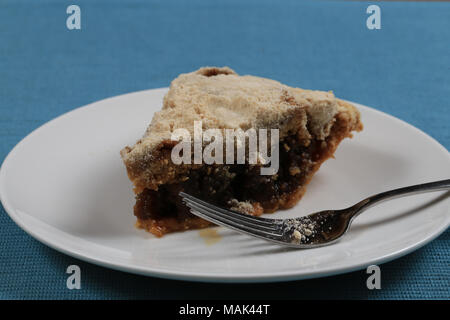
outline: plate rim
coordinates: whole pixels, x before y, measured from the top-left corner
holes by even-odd
[[[0,168],[0,200],[8,216],[26,233],[40,242],[55,250],[83,261],[111,269],[141,275],[176,280],[219,283],[263,283],[302,280],[326,277],[361,270],[372,264],[382,264],[404,256],[420,248],[432,241],[446,231],[450,224],[450,219],[432,234],[416,243],[399,250],[385,254],[376,259],[372,259],[369,263],[358,263],[347,266],[321,269],[304,273],[288,271],[266,273],[224,275],[223,273],[215,273],[201,274],[203,272],[166,270],[162,268],[154,267],[150,268],[116,262],[107,257],[99,258],[72,248],[66,249],[63,245],[59,245],[47,237],[34,230],[23,221],[9,202],[7,196],[5,172],[9,163],[19,148],[35,135],[53,123],[83,109],[91,107],[98,103],[103,103],[113,99],[122,98],[131,95],[153,92],[162,92],[167,91],[168,87],[162,87],[131,92],[101,99],[68,111],[46,122],[33,130],[19,141],[9,152],[4,159]],[[345,100],[359,108],[365,109],[379,114],[408,127],[417,133],[423,135],[426,139],[447,154],[450,161],[450,153],[444,146],[424,131],[401,119],[377,109],[354,102]]]

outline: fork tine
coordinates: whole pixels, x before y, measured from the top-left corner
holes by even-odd
[[[191,208],[191,211],[195,214],[204,219],[219,225],[227,227],[243,233],[245,233],[265,239],[269,239],[274,240],[280,239],[282,235],[280,234],[272,233],[245,226],[220,216],[215,215],[210,212],[206,211],[202,208],[196,208],[194,203],[188,203],[187,206]]]
[[[213,223],[227,228],[232,229],[238,232],[250,235],[256,237],[261,238],[266,240],[277,241],[281,242],[281,235],[274,234],[268,233],[254,229],[249,229],[235,224],[231,222],[221,218],[215,218],[198,210],[191,209],[191,212],[201,218],[209,221]]]
[[[212,206],[207,206],[190,199],[184,199],[185,203],[192,204],[196,209],[200,208],[214,215],[217,215],[225,219],[234,221],[235,222],[247,226],[247,227],[261,229],[266,231],[271,232],[277,231],[277,226],[274,224],[270,225],[266,224],[259,224],[257,220],[253,221],[247,221],[239,217],[236,217],[232,215],[228,214],[228,211],[223,210],[216,210],[218,207],[211,205]]]
[[[217,211],[224,213],[228,216],[233,216],[243,220],[261,225],[263,225],[272,226],[277,219],[269,219],[258,217],[256,217],[249,215],[237,212],[230,210],[226,210],[222,208],[215,206],[211,204],[186,193],[180,191],[179,195],[184,199],[188,199],[195,202],[203,205],[206,207],[211,208]]]

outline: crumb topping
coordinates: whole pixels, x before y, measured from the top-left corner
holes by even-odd
[[[173,131],[178,128],[185,128],[193,134],[193,121],[202,121],[204,131],[211,128],[246,130],[250,128],[275,128],[279,129],[280,139],[293,133],[297,134],[306,147],[312,139],[324,141],[328,136],[339,112],[348,114],[355,126],[359,123],[359,114],[353,106],[335,98],[332,92],[315,91],[289,87],[273,80],[248,75],[240,76],[229,67],[204,67],[196,71],[180,75],[172,81],[169,91],[164,98],[162,110],[155,114],[143,137],[133,146],[127,146],[120,152],[127,168],[128,174],[138,192],[145,187],[156,189],[158,185],[174,181],[187,169],[162,162],[167,159],[167,150],[171,150],[174,144],[170,139]]]
[[[237,199],[233,199],[229,201],[228,204],[230,207],[230,209],[235,211],[248,214],[252,214],[254,212],[254,208],[252,204],[248,201],[238,201]]]
[[[299,219],[290,219],[284,222],[284,233],[291,234],[292,238],[292,242],[297,243],[308,242],[309,238],[315,235],[317,226],[316,227],[316,222],[307,217]]]

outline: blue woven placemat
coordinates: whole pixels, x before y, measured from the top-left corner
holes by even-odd
[[[375,107],[404,120],[428,133],[449,149],[450,141],[450,3],[376,2],[382,9],[382,30],[371,31],[366,28],[366,2],[317,1],[119,1],[32,1],[2,0],[0,4],[0,161],[29,132],[51,119],[76,107],[104,98],[138,90],[167,86],[176,75],[207,65],[228,65],[241,74],[253,74],[273,78],[290,85],[325,90],[333,89],[337,96]],[[382,290],[369,291],[365,284],[367,276],[363,271],[327,278],[286,283],[248,285],[204,284],[149,278],[113,271],[82,262],[48,248],[27,235],[17,227],[0,206],[0,298],[62,299],[163,298],[369,298],[450,298],[449,231],[420,250],[382,266]],[[74,2],[81,7],[83,29],[69,32],[66,27],[66,7]],[[71,264],[80,265],[82,272],[82,290],[67,290],[65,269]]]

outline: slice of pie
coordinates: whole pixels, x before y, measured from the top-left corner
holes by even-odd
[[[134,146],[125,148],[120,152],[133,185],[137,200],[133,210],[138,220],[137,226],[145,229],[159,237],[167,233],[183,230],[202,228],[212,224],[191,214],[178,195],[181,190],[217,205],[253,215],[258,215],[292,207],[298,202],[305,192],[306,186],[324,161],[332,156],[342,139],[352,136],[351,132],[362,130],[359,112],[353,105],[338,99],[330,92],[313,91],[290,87],[273,80],[251,76],[240,76],[228,67],[205,67],[191,73],[182,74],[173,81],[164,99],[162,110],[156,113],[144,135]],[[260,168],[268,165],[264,161],[226,164],[215,163],[211,164],[186,163],[176,164],[171,159],[172,148],[180,142],[171,138],[175,129],[184,128],[194,136],[194,121],[201,121],[203,130],[218,129],[224,132],[228,129],[279,129],[279,170],[273,175],[262,175]]]

